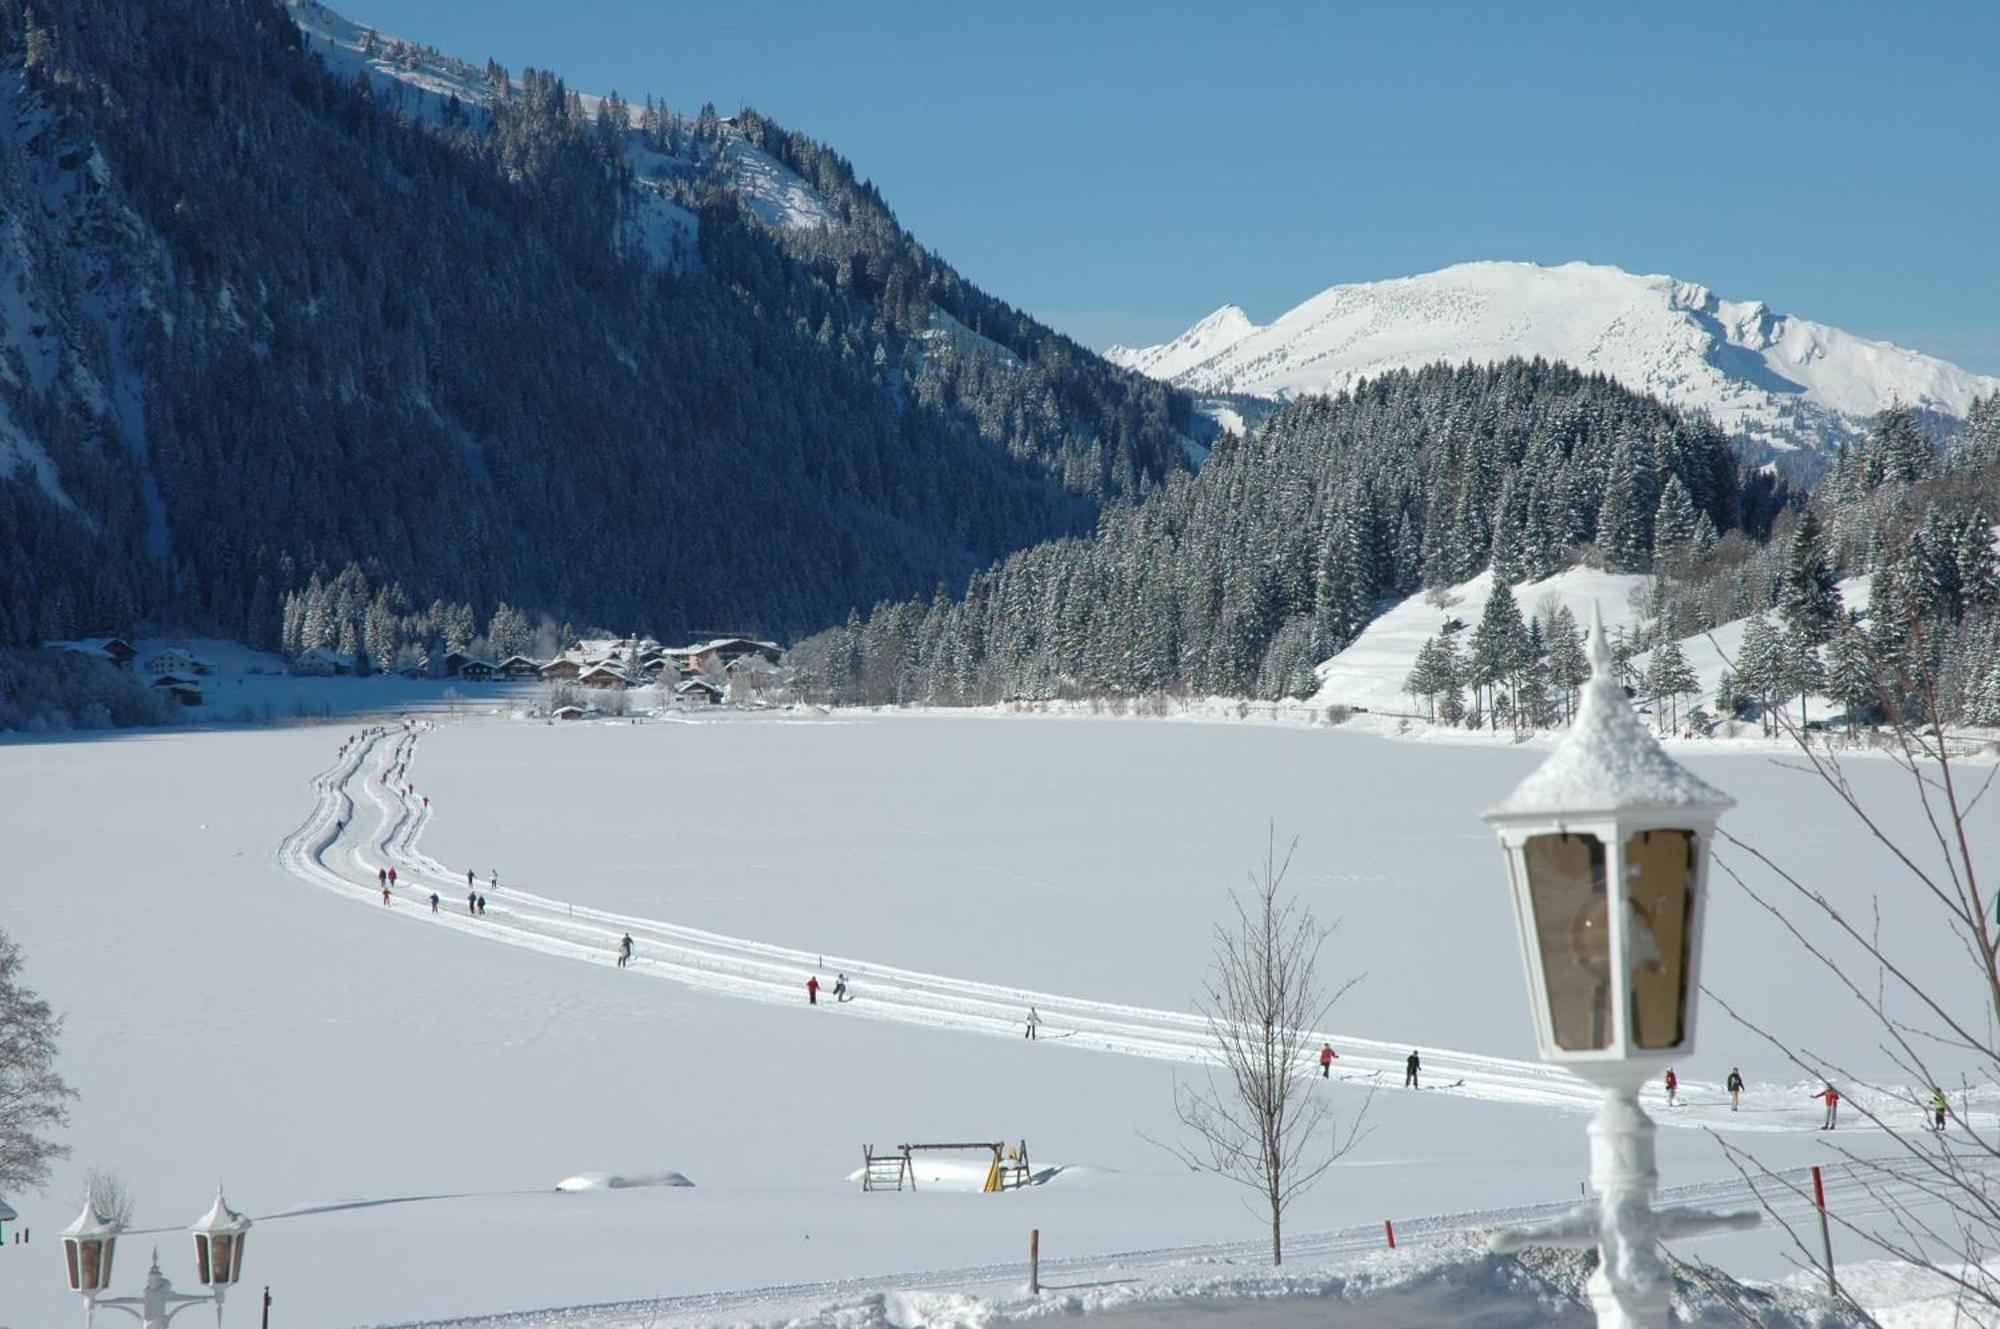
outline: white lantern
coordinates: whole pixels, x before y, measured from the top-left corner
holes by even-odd
[[[219,1188],[210,1210],[192,1226],[191,1230],[196,1248],[198,1279],[203,1286],[220,1291],[239,1282],[245,1242],[252,1220],[229,1209]]]
[[[109,1287],[117,1238],[123,1226],[99,1213],[91,1197],[86,1197],[82,1212],[61,1232],[70,1288],[89,1297],[94,1297]]]
[[[1588,1288],[1601,1329],[1666,1329],[1673,1281],[1658,1244],[1667,1238],[1756,1225],[1758,1214],[1652,1209],[1657,1183],[1653,1124],[1638,1103],[1639,1088],[1659,1070],[1692,1052],[1710,842],[1717,820],[1734,802],[1669,758],[1633,713],[1614,671],[1601,620],[1593,613],[1589,677],[1572,728],[1545,763],[1487,814],[1505,853],[1541,1057],[1601,1087],[1604,1096],[1589,1128],[1591,1199],[1552,1222],[1495,1233],[1490,1244],[1503,1252],[1541,1244],[1597,1246],[1601,1256]]]
[[[1497,829],[1507,862],[1541,1056],[1601,1086],[1635,1087],[1692,1049],[1710,841],[1718,818],[1734,802],[1668,757],[1633,713],[1615,677],[1600,623],[1595,623],[1591,643],[1593,674],[1585,685],[1573,728],[1546,762],[1484,818]]]

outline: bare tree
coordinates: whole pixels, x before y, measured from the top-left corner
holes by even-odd
[[[18,975],[21,959],[19,948],[5,933],[0,933],[0,1187],[37,1188],[46,1184],[50,1162],[67,1155],[68,1149],[49,1140],[46,1133],[67,1123],[67,1100],[75,1096],[54,1069],[60,1020],[35,993],[21,984]]]
[[[1287,1207],[1360,1139],[1367,1099],[1343,1134],[1327,1095],[1314,1087],[1314,1030],[1358,979],[1349,979],[1328,995],[1316,976],[1319,953],[1331,930],[1318,924],[1309,908],[1282,890],[1297,842],[1279,860],[1272,837],[1261,873],[1253,873],[1248,893],[1230,892],[1233,917],[1216,927],[1214,953],[1199,1010],[1207,1022],[1213,1062],[1199,1085],[1175,1081],[1175,1113],[1193,1137],[1191,1144],[1165,1146],[1190,1167],[1215,1173],[1255,1192],[1269,1213],[1272,1265],[1283,1264],[1282,1222]]]
[[[1980,881],[1972,819],[2000,767],[1975,775],[1964,764],[1969,743],[1948,733],[1928,670],[1904,671],[1869,651],[1869,661],[1883,711],[1902,720],[1877,738],[1896,767],[1918,831],[1892,830],[1888,809],[1859,792],[1825,736],[1808,733],[1782,713],[1777,721],[1802,759],[1797,767],[1819,780],[1838,806],[1886,852],[1895,869],[1884,881],[1902,937],[1951,937],[1962,962],[1945,964],[1882,936],[1879,897],[1868,918],[1854,916],[1763,850],[1726,833],[1715,866],[1783,927],[1835,989],[1853,1003],[1887,1072],[1866,1070],[1762,1027],[1713,993],[1708,994],[1803,1073],[1839,1089],[1845,1105],[1881,1131],[1863,1152],[1833,1146],[1866,1199],[1850,1215],[1829,1211],[1830,1222],[1884,1256],[1929,1271],[1951,1287],[1972,1322],[2000,1323],[2000,1130],[1990,1112],[1974,1115],[1972,1088],[2000,1082],[2000,1047],[1993,1020],[2000,1007],[2000,898]],[[1819,1264],[1817,1243],[1793,1230],[1773,1201],[1806,1197],[1798,1174],[1774,1172],[1725,1139],[1722,1145],[1793,1241],[1801,1265]],[[1936,1101],[1944,1102],[1948,1129],[1934,1129]]]
[[[86,1197],[96,1213],[127,1227],[131,1222],[135,1205],[135,1198],[129,1186],[119,1173],[109,1167],[93,1166],[85,1170],[84,1183]]]

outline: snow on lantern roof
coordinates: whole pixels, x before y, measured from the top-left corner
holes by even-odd
[[[1592,674],[1583,687],[1573,726],[1548,759],[1499,804],[1483,815],[1491,819],[1613,814],[1628,811],[1683,811],[1718,815],[1735,801],[1670,758],[1632,710],[1616,675],[1600,614],[1593,605],[1590,646]]]
[[[4,1200],[0,1198],[0,1222],[14,1221],[19,1217],[16,1213]]]
[[[251,1224],[244,1216],[228,1208],[219,1186],[210,1210],[192,1226],[191,1231],[198,1235],[238,1233],[246,1231]]]
[[[117,1236],[121,1230],[121,1226],[98,1211],[92,1198],[87,1196],[80,1214],[57,1235],[66,1239],[85,1240],[103,1239]]]

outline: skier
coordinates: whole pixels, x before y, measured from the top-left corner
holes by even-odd
[[[1024,1037],[1029,1040],[1038,1040],[1038,1032],[1041,1022],[1041,1018],[1035,1008],[1031,1005],[1025,1022]]]
[[[483,917],[486,910],[486,899],[482,894],[477,897],[477,912],[479,916]]]
[[[397,884],[397,870],[393,866],[388,869],[388,883],[392,888]]]
[[[471,889],[474,887],[474,871],[468,868],[467,877],[468,888]]]
[[[378,886],[384,886],[387,882],[387,869],[378,867]]]
[[[498,887],[498,878],[497,869],[490,869],[490,888],[497,893]]]
[[[1419,1081],[1419,1073],[1421,1064],[1418,1052],[1414,1049],[1406,1060],[1406,1069],[1405,1088],[1420,1088]]]
[[[381,893],[382,897],[382,903],[386,906],[391,905],[391,893],[389,887],[384,886]]]
[[[477,902],[478,898],[475,893],[469,892],[467,897],[468,911],[468,915],[476,915],[477,911]]]
[[[833,988],[833,993],[837,1002],[846,1002],[849,998],[847,981],[843,973],[837,975],[836,983]]]
[[[634,952],[634,942],[628,931],[623,937],[619,947],[617,963],[618,967],[627,967],[628,963]]]
[[[1941,1090],[1934,1088],[1930,1101],[1930,1105],[1933,1116],[1933,1130],[1942,1132],[1946,1127],[1947,1102]]]
[[[1726,1087],[1730,1095],[1732,1113],[1738,1111],[1739,1099],[1744,1087],[1744,1083],[1739,1070],[1733,1067],[1726,1081]]]
[[[437,914],[439,910],[440,897],[434,890],[430,895],[429,900],[432,914]]]
[[[1828,1083],[1822,1091],[1812,1096],[1825,1102],[1825,1121],[1820,1130],[1836,1130],[1837,1114],[1840,1097],[1838,1091]]]
[[[427,810],[428,806],[428,796],[423,796],[422,803],[423,808]]]
[[[814,975],[809,977],[806,986],[809,1005],[816,1006],[819,986],[818,978]]]
[[[1325,1043],[1319,1053],[1319,1062],[1322,1072],[1322,1078],[1330,1078],[1330,1067],[1333,1060],[1337,1059],[1337,1055],[1331,1047],[1329,1043]]]
[[[1677,1097],[1678,1080],[1674,1070],[1670,1067],[1665,1073],[1665,1085],[1668,1104],[1672,1106],[1678,1106]]]

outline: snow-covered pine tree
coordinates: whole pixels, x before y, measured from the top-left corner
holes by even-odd
[[[1630,436],[1621,436],[1614,452],[1597,521],[1596,538],[1601,557],[1609,570],[1629,573],[1646,571],[1652,547],[1647,519],[1651,510],[1644,490],[1649,471],[1639,459],[1639,447]]]
[[[1582,634],[1574,614],[1566,604],[1558,604],[1551,616],[1545,634],[1547,645],[1546,661],[1549,685],[1556,690],[1561,703],[1562,717],[1566,723],[1573,719],[1578,691],[1588,677],[1590,668]]]
[[[1746,623],[1742,643],[1735,664],[1738,685],[1757,700],[1764,733],[1773,732],[1772,713],[1781,690],[1783,668],[1781,636],[1762,612],[1750,617]]]
[[[1670,474],[1662,488],[1654,520],[1653,543],[1653,557],[1655,561],[1678,565],[1690,556],[1696,536],[1698,517],[1692,501],[1677,475]]]
[[[1778,610],[1789,632],[1811,647],[1817,647],[1828,640],[1841,619],[1841,602],[1833,572],[1827,558],[1819,521],[1811,505],[1803,509],[1794,528],[1785,569],[1778,591]]]
[[[1842,708],[1850,736],[1877,706],[1877,694],[1874,665],[1869,656],[1867,640],[1858,628],[1847,626],[1837,631],[1828,645],[1823,690],[1827,697]]]
[[[1526,664],[1526,627],[1510,586],[1496,580],[1469,645],[1465,679],[1475,687],[1486,689],[1488,704],[1484,707],[1491,727],[1498,727],[1497,693],[1499,688],[1510,686],[1514,678]]]
[[[1699,680],[1678,639],[1669,634],[1653,649],[1646,674],[1645,691],[1656,699],[1656,706],[1665,702],[1665,715],[1655,715],[1661,734],[1666,735],[1678,732],[1678,712],[1681,698],[1699,694]]]

